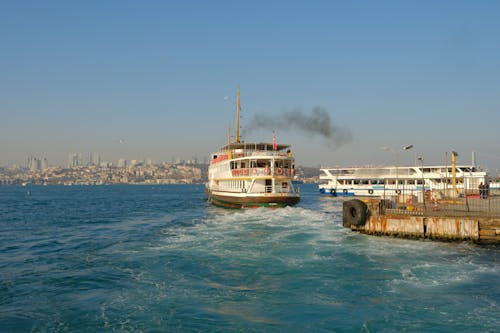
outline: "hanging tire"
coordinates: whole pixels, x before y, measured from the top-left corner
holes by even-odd
[[[335,197],[337,196],[336,189],[331,189],[330,192],[331,195]]]
[[[366,204],[359,200],[355,199],[353,200],[345,201],[343,204],[343,226],[349,228],[352,226],[360,227],[365,225],[367,220],[368,214],[368,208]]]

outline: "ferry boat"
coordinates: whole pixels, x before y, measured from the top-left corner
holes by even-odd
[[[234,142],[230,142],[230,136],[228,132],[228,143],[210,155],[210,163],[208,169],[208,181],[205,188],[209,201],[215,205],[233,208],[265,207],[280,207],[297,204],[300,199],[300,193],[293,181],[296,173],[293,156],[289,145],[283,144],[277,144],[274,135],[272,143],[257,143],[240,142],[239,135],[240,93],[239,87],[237,93],[235,133]]]
[[[481,183],[486,184],[488,180],[486,173],[471,165],[446,166],[438,165],[436,166],[404,166],[370,167],[326,168],[320,168],[319,193],[336,196],[373,196],[382,197],[399,195],[403,192],[407,194],[411,192],[418,193],[432,191],[434,196],[455,196],[476,192]]]

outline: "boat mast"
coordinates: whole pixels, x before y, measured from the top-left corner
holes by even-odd
[[[458,153],[454,151],[452,151],[452,187],[454,192],[457,193],[456,184],[456,158],[458,155]]]
[[[240,87],[238,87],[237,92],[236,112],[235,133],[235,143],[239,143],[239,127],[240,109],[241,109],[240,102]]]
[[[227,153],[230,159],[232,159],[232,153],[230,149],[231,141],[230,142],[231,134],[230,124],[228,121],[228,125],[227,140],[226,153]]]

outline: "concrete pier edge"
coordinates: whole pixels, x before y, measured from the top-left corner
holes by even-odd
[[[423,239],[427,239],[443,241],[469,241],[474,243],[483,245],[492,244],[500,245],[500,217],[492,216],[434,216],[388,213],[383,209],[380,199],[361,200],[355,199],[343,202],[343,225],[354,231],[366,234],[381,236],[389,236],[402,238]]]

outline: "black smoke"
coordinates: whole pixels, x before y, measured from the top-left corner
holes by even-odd
[[[279,114],[274,116],[258,114],[253,117],[248,124],[245,125],[245,132],[250,133],[259,129],[274,130],[291,131],[295,130],[309,137],[319,137],[324,139],[326,145],[333,148],[337,148],[352,141],[350,129],[333,124],[330,116],[323,107],[315,107],[309,114],[305,114],[301,109],[294,109],[290,111],[283,111]]]

